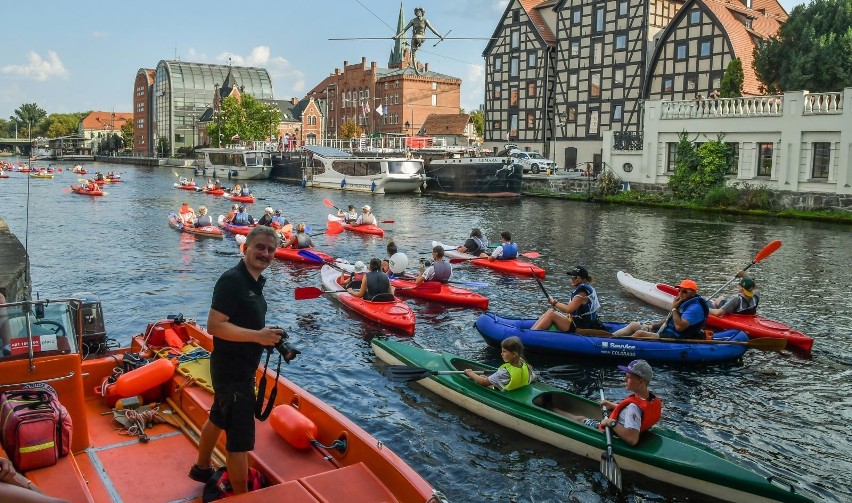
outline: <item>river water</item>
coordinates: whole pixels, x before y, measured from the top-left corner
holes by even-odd
[[[736,363],[710,366],[656,365],[652,390],[665,401],[662,425],[695,438],[764,474],[767,469],[829,501],[852,501],[852,428],[852,400],[847,386],[852,376],[852,317],[848,291],[852,280],[852,235],[848,226],[659,209],[591,204],[525,197],[515,201],[457,200],[409,196],[374,196],[262,182],[250,184],[261,200],[249,210],[258,218],[266,205],[282,209],[286,217],[322,230],[329,210],[322,202],[326,197],[339,206],[371,204],[378,218],[396,220],[384,229],[413,262],[428,255],[431,240],[460,244],[472,227],[479,227],[495,242],[503,229],[510,230],[522,249],[541,252],[537,263],[548,270],[546,285],[551,294],[565,299],[569,285],[564,270],[583,263],[593,274],[606,320],[647,320],[662,316],[620,288],[615,273],[622,269],[642,278],[674,283],[687,276],[696,280],[704,293],[717,289],[770,241],[781,240],[784,246],[750,270],[762,292],[761,312],[816,338],[812,356],[749,351]],[[337,408],[395,451],[454,502],[517,501],[704,501],[694,494],[626,473],[623,495],[610,493],[595,461],[579,458],[481,419],[417,386],[388,382],[368,344],[372,336],[400,337],[353,316],[326,298],[293,301],[294,287],[321,285],[319,270],[276,261],[267,272],[268,321],[285,327],[303,354],[284,370],[288,378]],[[50,298],[88,290],[102,299],[108,335],[125,344],[149,322],[178,312],[205,323],[212,288],[219,275],[236,262],[234,240],[197,240],[167,227],[166,215],[185,201],[207,205],[214,217],[228,211],[228,200],[174,189],[174,169],[95,164],[88,167],[122,172],[124,182],[108,186],[105,198],[89,198],[67,191],[78,175],[66,172],[51,180],[30,179],[18,173],[0,181],[0,213],[15,234],[29,246],[34,294]],[[478,311],[412,301],[418,319],[413,343],[498,365],[500,352],[487,346],[472,326]],[[506,316],[535,316],[547,307],[541,292],[532,280],[498,275],[485,269],[457,266],[457,278],[491,283],[479,291],[490,298],[490,310]],[[614,400],[626,396],[615,362],[529,356],[534,366],[577,363],[587,370],[585,377],[547,382],[595,398],[595,369],[605,369],[605,392]],[[385,240],[346,234],[314,237],[317,248],[351,261],[384,255]]]

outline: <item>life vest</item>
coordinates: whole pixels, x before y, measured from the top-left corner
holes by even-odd
[[[345,222],[350,223],[357,221],[358,217],[358,216],[357,212],[353,212],[349,213],[344,213],[344,214],[343,218]]]
[[[691,325],[682,331],[678,331],[675,327],[673,319],[668,320],[666,328],[678,334],[678,338],[691,339],[705,339],[706,335],[704,329],[709,312],[709,306],[704,298],[699,295],[696,295],[681,304],[678,308],[678,312],[682,314],[694,303],[698,303],[701,307],[703,311],[703,319],[698,323]]]
[[[210,226],[213,224],[211,215],[202,215],[204,216],[199,216],[196,222],[196,227],[199,227]]]
[[[371,271],[366,274],[367,287],[365,295],[366,300],[372,300],[377,296],[383,294],[390,294],[390,281],[386,274],[380,271]]]
[[[370,214],[368,215],[362,215],[358,217],[361,225],[376,225],[376,220],[374,215]]]
[[[251,194],[249,189],[247,188],[242,188],[241,192],[241,196],[246,197],[250,196]]]
[[[518,248],[517,244],[513,242],[505,243],[501,244],[502,250],[502,255],[496,258],[498,260],[507,260],[516,259],[518,255]]]
[[[577,287],[571,294],[571,300],[582,292],[586,292],[587,296],[588,302],[580,306],[573,315],[574,318],[586,321],[593,321],[597,320],[597,313],[600,308],[600,304],[595,289],[589,284],[584,282]]]
[[[486,250],[488,246],[487,240],[477,237],[471,237],[470,239],[475,243],[476,249],[468,249],[467,252],[472,255],[478,255]]]
[[[661,419],[662,405],[662,401],[652,393],[649,392],[649,399],[647,400],[641,398],[634,394],[632,394],[618,404],[609,416],[610,419],[617,420],[620,413],[626,406],[632,403],[638,406],[642,412],[642,418],[640,426],[640,431],[646,431]],[[604,429],[602,426],[599,426],[600,431]]]
[[[280,227],[286,224],[286,219],[280,216],[273,216],[271,220],[271,224],[276,224]]]
[[[246,226],[250,225],[249,217],[248,213],[244,212],[238,212],[234,217],[232,221],[233,224],[239,226]]]
[[[430,280],[431,281],[443,282],[447,282],[452,275],[452,268],[450,264],[443,260],[435,261],[432,265],[434,272],[434,274]]]
[[[362,282],[364,278],[365,273],[356,273],[351,276],[348,282],[345,287],[347,289],[351,288],[355,290],[359,290]]]
[[[233,220],[236,214],[236,211],[234,210],[230,211],[226,217],[225,216],[224,222],[229,223],[231,223]]]
[[[739,304],[737,310],[734,311],[735,314],[750,315],[755,315],[759,304],[759,295],[756,293],[749,299],[741,295],[738,295]]]
[[[309,248],[312,246],[312,242],[311,237],[306,234],[302,233],[297,233],[296,235],[295,248],[300,249]]]
[[[529,384],[530,384],[530,370],[528,364],[522,361],[521,367],[516,367],[509,363],[502,364],[500,368],[505,368],[508,372],[511,380],[503,387],[503,391],[509,391],[520,388]]]

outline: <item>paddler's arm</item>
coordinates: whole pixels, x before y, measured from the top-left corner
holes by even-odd
[[[464,372],[466,376],[467,376],[479,385],[486,386],[490,387],[492,384],[487,377],[477,374],[471,369],[465,369]]]
[[[638,442],[640,434],[639,430],[630,428],[626,428],[613,419],[607,418],[601,421],[602,426],[611,426],[611,431],[624,441],[634,447]]]
[[[208,315],[207,329],[210,334],[221,339],[233,342],[254,342],[266,346],[273,346],[282,338],[283,331],[277,328],[265,327],[259,330],[254,330],[240,327],[230,322],[228,316],[216,310],[211,308]]]

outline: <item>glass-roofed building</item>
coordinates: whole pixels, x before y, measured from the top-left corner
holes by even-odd
[[[271,80],[267,70],[262,68],[221,65],[162,60],[158,63],[151,92],[150,108],[143,113],[152,125],[150,135],[154,137],[145,144],[148,154],[173,155],[183,147],[191,148],[198,143],[198,119],[212,104],[216,86],[221,86],[230,72],[240,85],[240,94],[249,94],[260,100],[273,100],[273,92]],[[139,114],[138,105],[135,112]]]

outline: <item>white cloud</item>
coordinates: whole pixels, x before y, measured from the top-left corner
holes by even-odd
[[[28,64],[24,65],[8,65],[3,67],[0,71],[5,74],[21,76],[27,78],[39,81],[45,81],[52,77],[68,78],[69,74],[55,51],[48,51],[47,59],[43,59],[38,53],[31,51],[27,55]]]
[[[297,97],[301,98],[306,90],[305,73],[293,67],[288,60],[280,56],[272,56],[271,50],[269,46],[262,45],[254,47],[246,57],[241,55],[227,52],[221,53],[214,58],[221,63],[228,63],[229,59],[236,66],[252,66],[266,68],[270,75],[275,91],[276,99],[288,99],[292,97]]]
[[[467,75],[462,84],[463,91],[461,107],[469,112],[477,110],[484,101],[484,67],[481,65],[468,64],[467,67]]]

